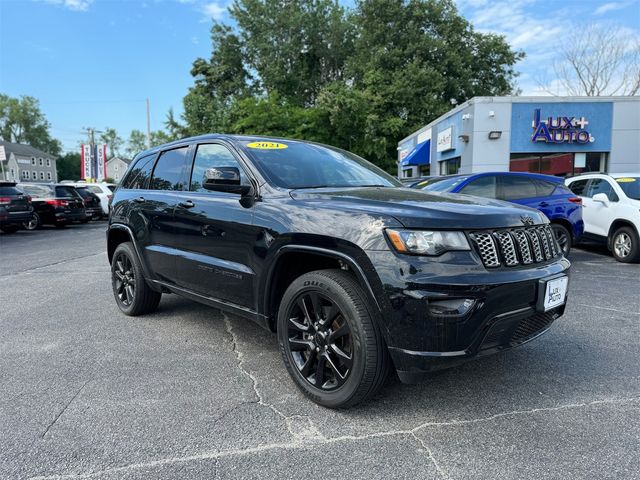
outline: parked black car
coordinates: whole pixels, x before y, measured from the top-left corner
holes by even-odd
[[[33,208],[31,204],[31,199],[16,187],[16,183],[12,182],[0,181],[0,229],[5,233],[14,233],[22,227],[22,223],[29,220],[32,216]]]
[[[25,228],[30,230],[38,228],[44,224],[54,225],[57,227],[63,227],[74,221],[82,222],[87,220],[83,199],[74,187],[62,184],[50,184],[20,183],[17,187],[31,197],[34,210],[31,220],[25,224]]]
[[[98,219],[103,217],[103,211],[101,205],[100,198],[89,190],[87,186],[74,186],[75,190],[79,193],[83,200],[86,213],[86,221],[93,219]]]
[[[346,407],[368,398],[382,385],[389,369],[395,368],[402,381],[414,381],[425,372],[450,366],[475,356],[484,355],[517,346],[540,335],[564,312],[570,263],[562,255],[546,219],[539,211],[496,200],[463,197],[402,188],[397,180],[361,158],[337,148],[295,140],[234,136],[207,135],[172,143],[138,154],[114,194],[107,241],[114,295],[120,310],[131,316],[156,310],[162,293],[172,292],[249,318],[277,333],[283,361],[297,386],[315,402],[328,407]]]

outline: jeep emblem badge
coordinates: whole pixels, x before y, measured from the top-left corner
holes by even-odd
[[[529,216],[520,216],[520,218],[523,224],[526,225],[532,225],[535,223],[533,218]]]

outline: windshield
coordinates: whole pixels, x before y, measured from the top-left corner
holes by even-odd
[[[349,152],[332,147],[294,141],[283,141],[275,142],[246,140],[240,142],[254,159],[256,165],[271,182],[279,187],[292,189],[297,188],[345,187],[371,186],[392,187],[401,186],[400,182],[379,168],[363,159]]]
[[[616,178],[616,181],[628,198],[640,200],[640,177],[623,177],[619,178]]]
[[[442,177],[431,179],[426,180],[417,184],[416,187],[424,190],[444,192],[452,190],[456,186],[464,181],[469,177],[465,176],[457,176],[455,177]]]

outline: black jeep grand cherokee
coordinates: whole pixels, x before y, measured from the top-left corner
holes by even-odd
[[[277,333],[284,362],[296,385],[315,402],[328,407],[347,407],[372,396],[393,366],[403,381],[411,381],[425,372],[519,345],[541,334],[564,312],[569,263],[562,255],[546,219],[540,212],[497,201],[460,195],[434,194],[402,187],[397,180],[361,158],[337,148],[294,140],[232,136],[210,135],[186,139],[143,152],[136,157],[114,195],[108,231],[108,257],[112,267],[113,290],[120,310],[129,315],[148,313],[157,307],[162,293],[175,293],[249,318]]]

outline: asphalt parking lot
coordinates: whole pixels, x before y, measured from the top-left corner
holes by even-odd
[[[332,411],[316,406],[298,393],[282,365],[274,336],[251,323],[172,295],[165,295],[156,314],[135,319],[122,315],[113,301],[105,249],[104,222],[58,230],[51,228],[0,237],[0,478],[97,478],[101,479],[166,478],[348,478],[475,479],[640,478],[640,265],[619,264],[601,248],[574,250],[568,311],[547,334],[523,347],[453,369],[417,385],[403,385],[392,379],[375,400],[348,411]]]

